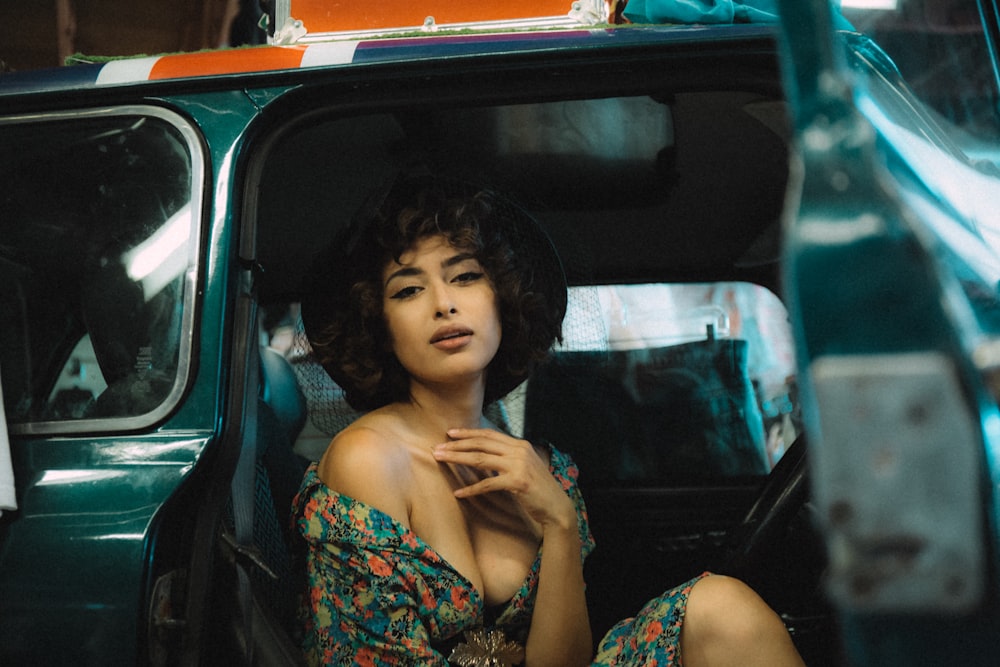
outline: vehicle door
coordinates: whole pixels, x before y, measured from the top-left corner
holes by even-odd
[[[219,531],[239,450],[245,363],[234,362],[230,339],[238,314],[229,291],[240,276],[232,268],[230,204],[237,140],[258,108],[239,93],[220,92],[188,97],[176,94],[167,101],[119,88],[93,93],[62,93],[59,104],[35,102],[31,95],[8,99],[0,124],[0,172],[5,183],[0,201],[0,368],[15,491],[0,520],[0,664],[163,664],[199,654]],[[239,386],[234,404],[227,404],[225,389]],[[248,325],[241,338],[254,341]]]
[[[795,132],[794,166],[786,220],[785,273],[799,361],[806,431],[810,439],[815,500],[830,559],[826,590],[839,612],[852,665],[994,664],[1000,642],[1000,616],[997,609],[997,400],[995,384],[998,320],[997,202],[1000,198],[997,167],[998,129],[995,2],[842,2],[842,16],[835,16],[826,0],[781,2]]]

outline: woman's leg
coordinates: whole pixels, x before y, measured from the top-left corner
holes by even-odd
[[[684,667],[725,667],[729,666],[752,667],[802,667],[804,663],[795,648],[780,618],[755,592],[739,580],[727,576],[713,575],[699,580],[691,589],[681,630],[681,654]]]

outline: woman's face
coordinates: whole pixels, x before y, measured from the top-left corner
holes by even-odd
[[[398,360],[414,380],[428,385],[453,383],[485,378],[485,370],[498,350],[501,338],[501,325],[494,289],[478,260],[470,253],[452,246],[444,236],[431,236],[420,240],[397,261],[390,261],[383,270],[383,310],[393,349]]]

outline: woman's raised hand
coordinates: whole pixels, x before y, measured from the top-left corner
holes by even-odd
[[[497,491],[509,491],[525,512],[544,529],[548,527],[571,528],[576,524],[576,512],[572,502],[549,471],[549,467],[530,442],[490,429],[449,429],[448,434],[451,440],[436,446],[432,453],[438,462],[461,465],[476,469],[487,476],[469,485],[456,489],[455,494],[457,498],[468,498]]]

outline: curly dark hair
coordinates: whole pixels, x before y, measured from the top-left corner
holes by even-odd
[[[561,326],[566,306],[566,286],[559,259],[547,236],[526,212],[495,192],[449,180],[422,178],[410,179],[396,185],[379,208],[347,229],[313,265],[311,285],[302,306],[304,324],[315,354],[327,373],[345,390],[345,398],[354,409],[369,410],[409,398],[409,375],[394,355],[382,308],[382,271],[390,260],[398,261],[405,252],[427,236],[444,235],[453,247],[472,253],[480,263],[496,294],[502,329],[501,345],[487,370],[485,403],[499,399],[527,378],[534,366],[546,357],[555,340],[561,340]]]

